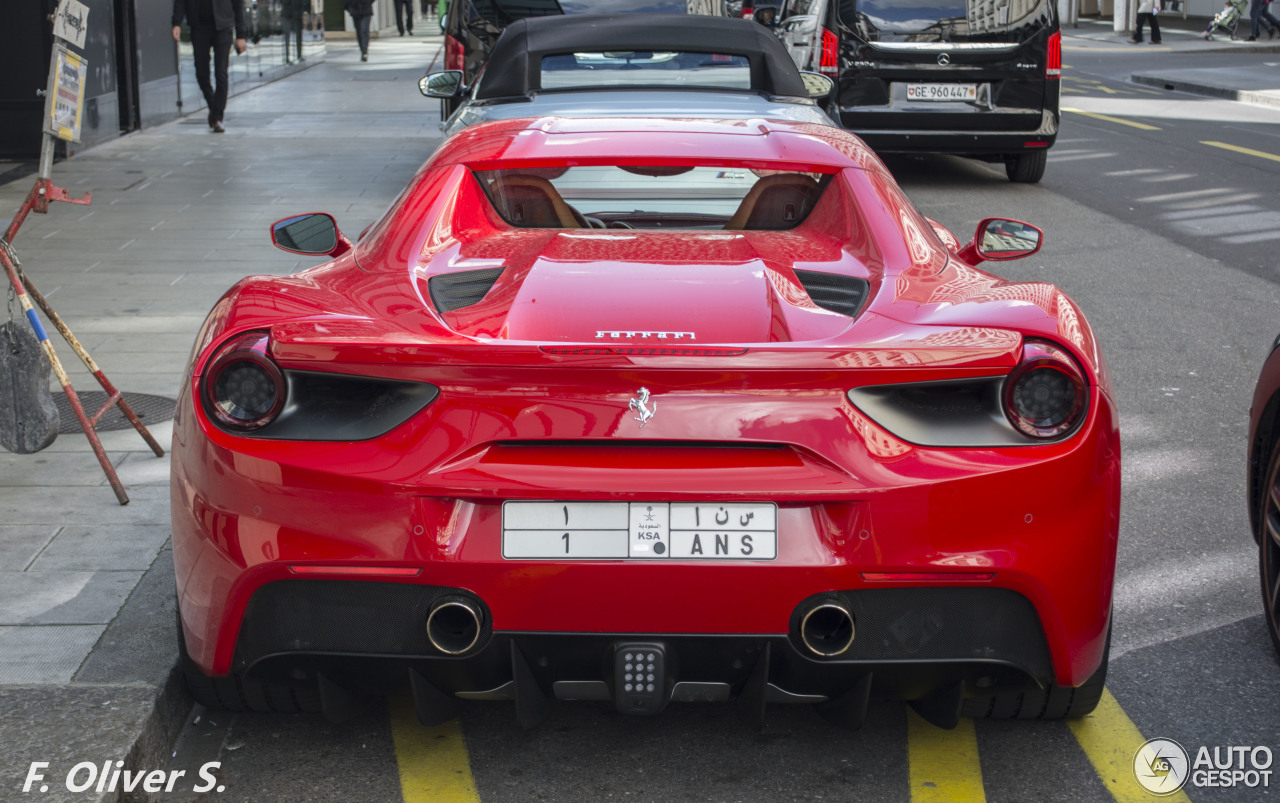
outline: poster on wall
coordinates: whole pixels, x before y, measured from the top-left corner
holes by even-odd
[[[79,49],[83,49],[87,32],[87,16],[90,8],[76,0],[61,0],[54,16],[54,35]]]
[[[80,139],[81,125],[87,67],[87,60],[69,51],[65,45],[60,42],[55,44],[46,102],[45,131],[65,141],[78,143]]]

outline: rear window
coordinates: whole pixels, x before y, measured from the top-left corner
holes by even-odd
[[[786,230],[804,222],[829,183],[832,176],[818,173],[714,167],[641,167],[610,165],[478,171],[474,173],[498,214],[510,225],[522,228],[561,228]]]
[[[499,27],[504,27],[521,18],[567,14],[597,13],[602,14],[625,13],[704,14],[715,13],[709,9],[710,3],[703,0],[622,0],[472,0],[472,12]]]
[[[929,34],[944,40],[967,37],[974,34],[1005,32],[1025,24],[1029,18],[1046,14],[1043,1],[1013,0],[840,0],[839,11],[842,21],[867,35],[882,34]]]
[[[655,86],[725,88],[750,90],[751,86],[750,63],[746,56],[665,51],[615,51],[611,52],[578,52],[543,57],[541,64],[541,89],[577,89],[601,86]]]

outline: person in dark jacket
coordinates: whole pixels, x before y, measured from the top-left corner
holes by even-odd
[[[174,41],[179,41],[184,16],[190,29],[196,77],[208,107],[208,122],[214,133],[221,133],[225,130],[222,123],[228,94],[230,49],[233,43],[237,53],[243,54],[246,50],[247,26],[243,0],[174,0],[172,21]],[[216,89],[210,80],[210,54],[212,50]]]
[[[355,25],[356,38],[361,52],[361,61],[368,61],[368,55],[370,20],[373,14],[372,6],[374,0],[345,0],[344,8],[352,18]]]

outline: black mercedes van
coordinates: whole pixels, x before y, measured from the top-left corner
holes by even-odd
[[[948,153],[1004,163],[1010,181],[1035,183],[1043,177],[1048,150],[1056,140],[1060,118],[1061,44],[1056,0],[829,0],[822,14],[823,24],[814,34],[823,40],[813,48],[820,60],[833,65],[838,87],[829,111],[846,128],[856,133],[880,153]]]

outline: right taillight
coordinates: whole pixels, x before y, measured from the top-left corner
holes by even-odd
[[[1043,341],[1028,341],[1023,345],[1022,360],[1006,380],[1003,394],[1005,413],[1011,424],[1022,433],[1035,439],[1052,439],[1067,433],[1079,424],[1085,412],[1087,385],[1084,375],[1071,357],[1061,348]]]
[[[282,372],[269,355],[270,336],[264,332],[255,332],[233,339],[221,348],[204,373],[202,380],[202,394],[207,412],[221,427],[237,432],[250,432],[264,427],[277,417],[285,403],[286,387]]]
[[[1062,62],[1061,41],[1060,32],[1055,31],[1049,37],[1047,50],[1045,75],[1046,79],[1060,79],[1062,71]]]
[[[444,43],[445,47],[444,70],[453,70],[464,71],[465,57],[465,50],[461,42],[452,36],[446,35]]]
[[[823,27],[821,42],[821,53],[818,68],[818,72],[833,78],[838,77],[838,48],[839,40],[835,33]]]

